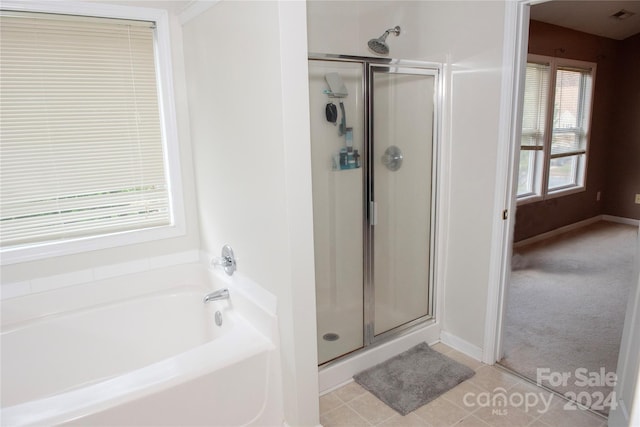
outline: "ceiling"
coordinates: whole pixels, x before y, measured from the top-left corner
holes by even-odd
[[[640,1],[594,0],[555,0],[537,4],[531,7],[531,19],[617,40],[622,40],[640,32]],[[624,20],[616,19],[610,16],[623,9],[636,14]]]
[[[554,0],[550,1],[538,0],[532,0],[533,3],[540,2],[531,6],[531,19],[613,39],[621,40],[640,32],[640,0],[630,1],[608,0]],[[170,10],[177,14],[184,12],[199,2],[195,0],[156,0],[150,2],[156,7],[162,7]],[[150,0],[90,0],[114,3],[133,4],[143,6],[149,4]],[[635,12],[635,15],[623,20],[619,20],[609,17],[622,9]],[[206,0],[213,3],[219,0]]]

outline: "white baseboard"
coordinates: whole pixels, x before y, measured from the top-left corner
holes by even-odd
[[[607,215],[602,215],[602,220],[612,222],[618,223],[640,227],[640,220],[622,217]]]
[[[517,248],[533,243],[548,239],[549,238],[601,221],[605,221],[631,225],[638,227],[640,227],[640,220],[608,215],[599,215],[552,230],[515,243],[512,247]]]
[[[551,237],[558,235],[598,222],[602,220],[602,215],[598,215],[590,218],[549,231],[520,241],[515,243],[514,243],[513,247],[516,248],[540,241],[545,240]]]
[[[441,338],[441,342],[457,350],[478,361],[482,361],[483,357],[483,350],[479,347],[464,340],[446,331],[442,331],[440,336]]]

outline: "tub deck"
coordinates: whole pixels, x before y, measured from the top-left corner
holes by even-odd
[[[242,291],[235,294],[231,285],[231,299],[203,304],[202,297],[216,287],[209,283],[194,283],[193,277],[203,277],[200,271],[195,274],[191,265],[186,283],[182,285],[159,284],[152,292],[137,293],[124,299],[103,301],[41,316],[27,316],[19,310],[24,301],[2,301],[10,310],[2,328],[2,425],[56,425],[61,424],[98,425],[249,425],[259,419],[262,424],[274,366],[278,363],[276,341],[250,320],[256,313],[244,315],[233,306],[246,307],[251,305]],[[223,324],[217,327],[214,320],[216,310],[222,312]],[[147,283],[137,288],[147,290],[155,287]],[[40,301],[48,295],[33,295]],[[149,280],[137,274],[136,280]],[[60,296],[50,295],[52,303]]]

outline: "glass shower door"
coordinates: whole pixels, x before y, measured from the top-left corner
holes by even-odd
[[[317,323],[318,363],[322,364],[363,347],[363,223],[364,219],[363,172],[360,160],[344,163],[341,159],[346,153],[348,141],[352,146],[352,153],[363,153],[365,148],[364,123],[364,70],[363,63],[311,60],[309,64],[313,196]],[[330,93],[329,81],[338,83],[341,92],[338,96]]]
[[[439,69],[428,64],[398,62],[331,55],[317,55],[309,60],[309,70],[316,290],[318,363],[324,365],[387,338],[392,338],[411,327],[420,325],[433,317],[432,279],[434,228],[435,134],[434,125],[437,121],[437,93]]]
[[[432,254],[432,232],[433,156],[435,89],[436,77],[433,70],[395,67],[391,66],[370,66],[369,83],[371,87],[370,109],[371,117],[370,126],[372,145],[369,161],[372,178],[369,183],[371,238],[371,282],[373,289],[373,312],[368,315],[373,322],[371,341],[387,332],[432,316],[430,299]]]

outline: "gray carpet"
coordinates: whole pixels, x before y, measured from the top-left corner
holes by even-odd
[[[633,279],[637,227],[607,222],[599,222],[553,238],[516,249],[513,259],[513,268],[506,309],[504,344],[504,357],[499,363],[537,382],[537,368],[548,368],[550,372],[571,373],[565,384],[552,384],[548,381],[541,381],[542,384],[562,394],[583,393],[582,401],[601,413],[608,414],[607,405],[594,405],[600,398],[609,396],[613,387],[584,385],[576,373],[576,369],[584,369],[579,373],[599,373],[603,367],[606,372],[615,372],[628,295]]]
[[[459,363],[432,349],[426,343],[422,343],[384,362],[357,374],[353,377],[355,381],[403,416],[433,400],[439,396],[475,374],[473,370]]]

